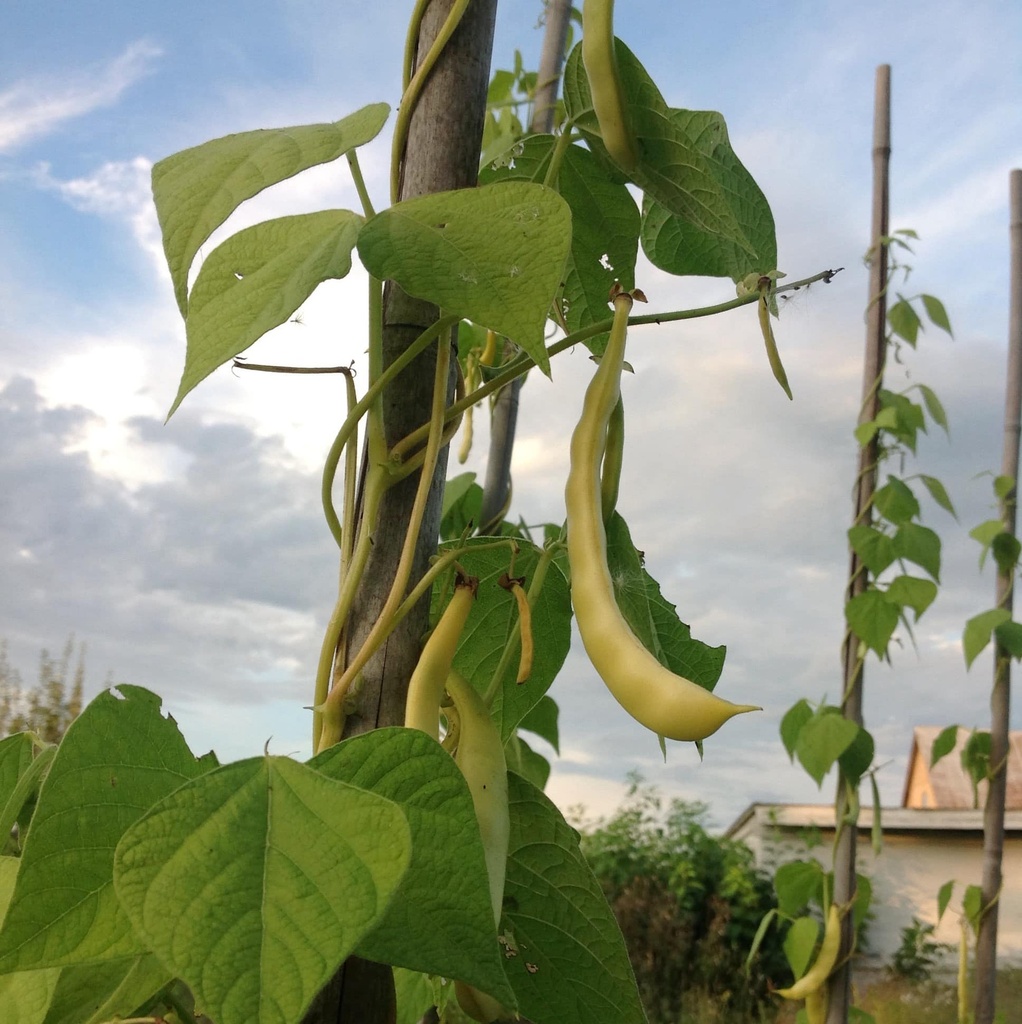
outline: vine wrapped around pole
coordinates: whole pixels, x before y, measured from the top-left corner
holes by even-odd
[[[883,377],[886,347],[886,295],[888,267],[890,130],[890,65],[880,65],[876,72],[873,151],[873,199],[871,233],[869,298],[862,402],[859,424],[874,420],[879,412],[879,394]],[[834,903],[847,905],[854,897],[856,886],[856,855],[857,829],[855,821],[848,821],[850,806],[847,781],[842,770],[838,777],[834,819],[838,828],[834,859]],[[847,631],[842,652],[844,677],[842,710],[846,718],[862,726],[863,661],[858,637]],[[876,481],[879,441],[876,435],[860,448],[855,491],[853,525],[869,524]],[[848,959],[831,975],[827,1024],[847,1024],[850,999],[851,966]],[[859,555],[853,551],[850,560],[849,581],[846,597],[848,601],[868,588],[868,572]],[[843,920],[842,955],[851,952],[854,936],[852,914]]]

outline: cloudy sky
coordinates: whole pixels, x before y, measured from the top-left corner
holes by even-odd
[[[951,420],[951,440],[934,431],[906,471],[940,476],[958,506],[960,523],[928,504],[924,518],[945,540],[942,594],[888,667],[869,663],[865,709],[877,742],[884,802],[898,803],[912,726],[988,720],[989,657],[966,674],[958,641],[964,619],[992,604],[993,577],[980,574],[968,529],[990,514],[989,482],[976,474],[1000,466],[1007,309],[1007,189],[1009,168],[1022,166],[1022,9],[1012,0],[841,3],[825,0],[720,7],[620,0],[618,28],[674,106],[723,111],[735,149],[764,189],[776,217],[780,267],[793,278],[840,266],[844,273],[787,304],[778,334],[796,400],[790,404],[770,377],[751,307],[713,320],[634,331],[630,351],[628,446],[620,506],[653,574],[701,639],[730,648],[719,693],[766,709],[733,722],[708,743],[702,765],[691,746],[674,745],[664,767],[655,739],[621,713],[575,649],[553,693],[562,706],[562,750],[549,790],[564,807],[583,801],[592,814],[612,810],[633,767],[668,794],[706,801],[720,826],[753,801],[831,799],[788,762],[776,733],[781,714],[800,697],[837,699],[855,421],[861,386],[874,68],[893,64],[892,224],[921,234],[906,293],[929,292],[944,299],[955,329],[954,342],[932,329],[887,379],[893,389],[924,381],[941,395]],[[39,2],[8,11],[0,51],[0,634],[28,680],[40,648],[59,649],[70,632],[86,643],[90,693],[113,679],[158,690],[195,748],[233,759],[270,748],[307,756],[312,672],[335,581],[334,548],[318,507],[318,469],[338,424],[338,380],[217,372],[163,425],[183,364],[184,334],[163,260],[148,184],[153,161],[214,136],[250,129],[336,119],[374,100],[397,105],[406,2],[349,3],[291,0],[155,5]],[[534,377],[525,388],[514,467],[515,511],[531,522],[560,521],[568,439],[591,365],[581,350],[555,359],[552,382]],[[302,309],[302,324],[286,324],[251,350],[258,360],[333,364],[357,357],[363,347],[362,277],[324,285]],[[358,204],[342,166],[314,169],[243,207],[228,231],[274,215]],[[515,47],[535,67],[541,41],[539,0],[500,3],[494,66],[509,67]],[[729,281],[678,281],[643,267],[637,276],[654,312],[725,300],[734,294]],[[384,203],[389,129],[362,156],[371,190]],[[481,471],[485,432],[469,467]]]

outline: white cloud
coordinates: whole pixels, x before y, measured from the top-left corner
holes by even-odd
[[[147,40],[140,40],[131,44],[117,57],[105,64],[64,77],[41,76],[16,82],[0,94],[0,151],[9,150],[53,131],[63,122],[116,102],[125,90],[149,72],[154,61],[162,54],[162,50]]]

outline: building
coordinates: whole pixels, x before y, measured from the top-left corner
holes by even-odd
[[[954,895],[934,938],[939,941],[957,944],[961,932],[957,913],[965,887],[982,881],[983,812],[973,806],[973,786],[961,765],[960,752],[969,734],[960,729],[956,749],[930,769],[931,746],[941,730],[936,727],[915,728],[901,807],[882,809],[883,848],[879,856],[874,855],[871,842],[873,811],[864,805],[858,824],[857,870],[873,884],[872,920],[869,925],[863,967],[878,967],[888,963],[901,942],[902,931],[915,917],[926,923],[936,923],[938,890],[948,881],[956,880]],[[835,821],[832,805],[753,804],[727,829],[726,837],[743,841],[753,850],[757,864],[768,870],[785,861],[814,857],[829,868]],[[1022,963],[1022,734],[1012,733],[1008,771],[1009,795],[1002,871],[1004,881],[999,912],[998,948],[1001,961]],[[985,796],[985,782],[979,788],[980,807]]]

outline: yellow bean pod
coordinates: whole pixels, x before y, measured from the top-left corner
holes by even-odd
[[[603,143],[612,159],[624,170],[633,171],[639,162],[638,146],[630,125],[616,58],[613,24],[613,0],[584,0],[583,15],[582,57],[590,88],[594,112],[597,118]]]
[[[776,994],[786,999],[793,1000],[807,999],[824,985],[835,967],[841,947],[841,914],[836,904],[832,903],[829,911],[823,940],[817,957],[812,967],[790,987],[776,990]]]
[[[506,761],[499,731],[482,699],[473,686],[455,671],[447,679],[447,690],[456,707],[460,726],[455,760],[468,784],[480,831],[488,874],[495,927],[499,927],[502,910],[510,827]],[[475,1020],[485,1024],[515,1016],[491,996],[459,980],[455,986],[456,997],[462,1010]]]
[[[705,740],[733,716],[760,708],[732,703],[662,666],[635,636],[617,605],[606,557],[606,536],[602,513],[600,470],[610,416],[619,396],[628,317],[633,299],[626,291],[614,295],[615,316],[608,345],[585,396],[582,415],[571,439],[570,466],[565,495],[568,530],[567,546],[571,573],[571,597],[576,620],[588,657],[614,697],[629,714],[647,728],[664,737],[684,741]]]
[[[417,729],[439,740],[439,709],[446,682],[465,623],[474,601],[478,581],[473,578],[459,577],[452,597],[434,630],[427,640],[411,677],[406,698],[405,726]]]

